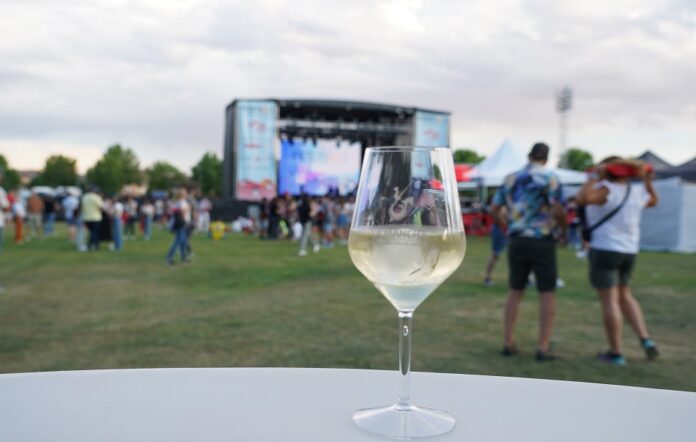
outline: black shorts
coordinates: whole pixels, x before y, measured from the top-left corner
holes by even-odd
[[[626,286],[629,284],[631,275],[635,264],[636,254],[630,254],[594,249],[590,249],[589,258],[589,275],[592,286],[597,289],[604,289],[616,286]]]
[[[541,292],[555,291],[557,278],[556,248],[554,240],[550,238],[511,237],[508,244],[509,282],[509,287],[514,290],[522,290],[526,288],[530,272],[533,271],[535,275],[537,288]]]

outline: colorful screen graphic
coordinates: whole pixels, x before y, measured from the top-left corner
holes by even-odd
[[[282,151],[280,165],[279,190],[280,195],[286,192],[295,195],[299,194],[303,191],[311,195],[323,195],[336,188],[342,196],[353,191],[357,186],[360,169],[361,153],[361,143],[323,139],[313,140],[309,138],[305,139],[282,140],[281,145]]]
[[[431,147],[449,147],[449,115],[445,114],[421,111],[417,111],[415,117],[415,142],[416,146]]]
[[[236,106],[237,132],[236,190],[235,194],[237,199],[255,201],[265,198],[273,198],[276,194],[276,161],[274,155],[274,148],[276,141],[276,120],[277,112],[276,103],[272,101],[240,100]]]

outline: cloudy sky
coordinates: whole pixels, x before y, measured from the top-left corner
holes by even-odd
[[[452,111],[452,145],[490,153],[507,137],[523,147],[539,139],[558,145],[558,118],[554,110],[554,92],[566,83],[575,90],[574,107],[570,114],[569,144],[583,147],[600,156],[612,153],[635,155],[649,148],[676,164],[696,155],[696,3],[692,0],[583,0],[351,1],[107,0],[0,0],[0,150],[15,168],[40,168],[48,154],[63,153],[77,158],[80,172],[91,166],[110,143],[118,142],[134,148],[144,166],[162,158],[188,170],[206,151],[222,153],[224,106],[237,97],[284,97],[357,99]]]

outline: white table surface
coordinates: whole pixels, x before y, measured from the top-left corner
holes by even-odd
[[[0,375],[0,441],[91,441],[371,441],[383,439],[364,433],[352,424],[351,416],[354,409],[391,403],[397,392],[397,372],[364,370],[258,368],[166,369],[82,371]],[[468,375],[413,373],[412,394],[417,404],[446,410],[456,417],[457,425],[453,432],[431,440],[442,441],[612,441],[677,441],[696,442],[696,393],[582,383]]]

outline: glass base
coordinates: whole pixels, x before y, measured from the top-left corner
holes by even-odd
[[[358,410],[353,415],[353,420],[357,426],[368,432],[396,439],[408,439],[432,437],[450,432],[455,426],[456,422],[453,416],[445,412],[427,408],[418,407],[413,405],[403,408],[394,405],[390,406]]]

